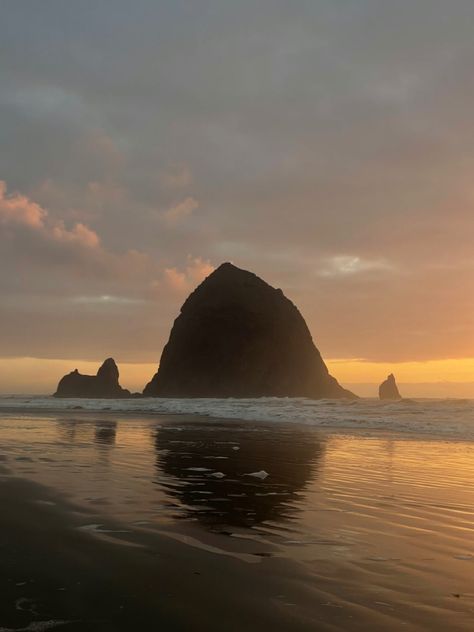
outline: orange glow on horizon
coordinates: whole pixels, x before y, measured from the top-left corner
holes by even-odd
[[[474,382],[474,358],[449,359],[420,361],[398,362],[373,362],[362,359],[329,359],[326,363],[331,373],[340,381],[356,383],[381,382],[390,373],[394,373],[398,382],[408,383],[446,382]]]
[[[433,385],[444,383],[441,396],[464,397],[474,397],[474,358],[452,359],[390,363],[371,362],[361,359],[350,358],[325,360],[329,370],[343,385],[347,385],[362,396],[376,396],[376,386],[390,373],[394,373],[399,384],[414,384],[407,396],[417,396],[416,384]],[[101,363],[100,361],[68,360],[32,358],[0,358],[0,393],[30,393],[47,394],[53,392],[60,378],[65,374],[76,368],[82,373],[95,374]],[[133,391],[141,391],[157,369],[157,363],[128,363],[116,358],[119,367],[121,385]],[[358,384],[373,385],[358,392]],[[436,393],[433,388],[428,392]],[[424,396],[421,390],[418,396]]]

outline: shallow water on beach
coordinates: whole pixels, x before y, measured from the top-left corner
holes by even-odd
[[[95,413],[79,410],[59,413],[5,412],[0,415],[0,455],[3,478],[20,477],[56,490],[76,507],[73,528],[118,546],[143,546],[143,537],[164,537],[214,558],[223,556],[243,568],[259,566],[262,579],[278,574],[284,564],[300,587],[293,595],[274,596],[289,608],[302,611],[310,621],[327,622],[334,629],[473,630],[474,621],[474,442],[383,431],[334,431],[297,423],[273,423],[166,415],[143,417],[109,412]],[[36,505],[55,505],[51,498],[37,498]]]
[[[0,412],[17,411],[22,414],[31,411],[55,412],[78,411],[125,413],[139,415],[196,415],[213,418],[268,422],[275,424],[296,424],[319,428],[370,430],[403,432],[420,435],[448,437],[474,440],[474,399],[404,399],[397,401],[380,401],[374,398],[327,400],[315,400],[304,398],[278,398],[272,397],[248,399],[243,398],[235,399],[190,398],[184,399],[155,398],[105,399],[65,399],[42,396],[0,396]]]

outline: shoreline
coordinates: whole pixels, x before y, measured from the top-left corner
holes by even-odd
[[[260,425],[272,427],[297,426],[312,429],[323,434],[332,434],[336,435],[386,437],[454,442],[474,442],[474,422],[470,428],[471,436],[459,436],[453,433],[431,427],[429,431],[416,427],[416,421],[410,426],[399,428],[383,426],[368,422],[364,423],[344,422],[337,423],[311,424],[301,420],[292,421],[284,419],[251,419],[242,417],[214,415],[206,412],[186,412],[158,411],[142,409],[135,410],[114,410],[110,407],[100,408],[87,408],[75,405],[66,408],[23,406],[0,406],[0,419],[3,414],[10,417],[18,415],[24,418],[30,415],[36,418],[43,415],[54,418],[81,418],[89,419],[99,416],[105,419],[115,420],[119,419],[154,420],[180,420],[184,422],[220,423],[231,425],[256,423]],[[123,400],[111,400],[119,402]],[[99,400],[103,402],[109,400]]]

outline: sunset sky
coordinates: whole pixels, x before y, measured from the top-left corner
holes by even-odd
[[[299,307],[333,375],[360,394],[375,394],[375,385],[393,370],[409,396],[474,396],[474,15],[473,0],[431,0],[238,0],[80,0],[23,1],[4,3],[0,33],[0,392],[50,392],[62,374],[76,367],[94,373],[103,359],[113,355],[122,370],[122,385],[140,390],[154,371],[174,318],[190,290],[224,260],[252,271],[283,291]]]

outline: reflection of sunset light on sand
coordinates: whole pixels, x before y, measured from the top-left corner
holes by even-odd
[[[191,523],[202,530],[194,532],[196,542],[207,541],[202,527],[213,529],[223,511],[234,532],[240,533],[245,523],[238,513],[242,506],[260,519],[254,526],[254,540],[263,536],[277,546],[280,554],[308,565],[337,564],[341,572],[360,578],[370,569],[384,571],[377,579],[377,590],[391,590],[391,599],[397,598],[390,581],[395,575],[403,580],[400,586],[415,584],[425,586],[435,582],[438,592],[450,594],[452,584],[470,586],[472,517],[474,462],[473,444],[466,442],[416,438],[387,433],[382,436],[334,435],[295,426],[292,430],[292,442],[282,441],[288,437],[284,426],[276,425],[270,441],[265,426],[252,425],[252,431],[247,434],[238,428],[180,424],[178,433],[173,423],[147,418],[122,418],[102,413],[100,418],[81,412],[77,418],[40,416],[6,422],[3,440],[11,465],[19,474],[33,470],[41,483],[58,487],[58,467],[61,471],[61,486],[71,498],[106,513],[113,513],[129,524],[153,524],[155,529],[173,525],[172,532],[179,534],[185,517],[188,536]],[[250,481],[240,474],[264,465],[269,474],[264,483]],[[209,478],[207,472],[218,467],[228,472],[222,483]],[[279,445],[282,449],[276,465],[271,461]],[[231,449],[237,440],[241,448],[237,456]],[[226,457],[217,463],[211,459],[217,455]],[[224,509],[221,505],[222,498],[228,498]],[[259,492],[251,492],[257,484]]]
[[[419,566],[411,570],[408,563],[404,572],[428,578],[441,557],[446,576],[442,581],[448,586],[453,577],[462,577],[469,582],[472,570],[459,563],[472,531],[472,506],[473,496],[471,482],[474,475],[474,450],[470,442],[452,442],[399,438],[388,435],[384,438],[347,436],[328,438],[317,474],[307,488],[300,516],[301,531],[306,533],[319,532],[335,541],[330,553],[358,564],[360,559],[386,564],[419,560]],[[327,547],[321,547],[320,556],[328,555]],[[308,557],[308,551],[301,549],[301,558]]]

